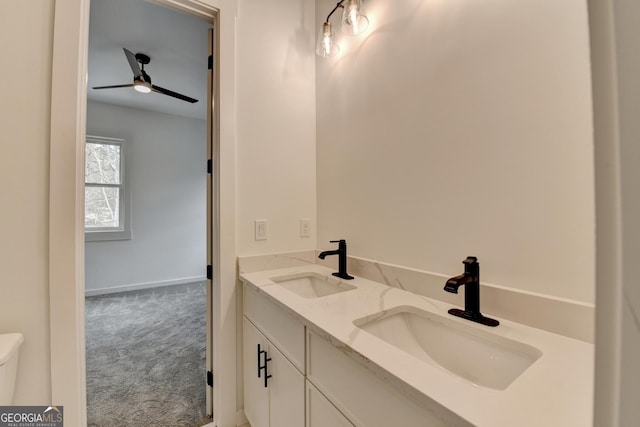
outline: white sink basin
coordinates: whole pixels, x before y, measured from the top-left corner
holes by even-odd
[[[474,384],[496,390],[504,390],[542,355],[541,351],[529,345],[483,330],[481,325],[464,325],[462,320],[450,318],[409,306],[401,306],[353,321],[356,326],[390,344],[426,362],[440,367]]]
[[[326,276],[315,273],[300,273],[291,275],[271,278],[272,281],[278,284],[287,290],[294,293],[303,298],[317,298],[326,296],[355,289],[355,286],[347,284],[342,280],[332,276]]]

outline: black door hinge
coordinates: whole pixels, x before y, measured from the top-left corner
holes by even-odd
[[[211,371],[207,371],[207,384],[209,387],[213,387],[213,373]]]
[[[208,69],[211,70],[213,69],[213,55],[209,55],[208,58]]]
[[[208,159],[207,162],[207,173],[211,174],[212,172],[212,167],[213,167],[212,163],[212,159]]]
[[[213,274],[212,265],[207,265],[206,272],[206,276],[208,280],[213,280]]]

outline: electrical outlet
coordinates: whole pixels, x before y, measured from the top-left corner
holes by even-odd
[[[311,236],[311,219],[301,219],[300,222],[300,237],[302,237],[307,238]]]
[[[267,240],[267,220],[255,220],[255,240],[258,241],[263,240]]]

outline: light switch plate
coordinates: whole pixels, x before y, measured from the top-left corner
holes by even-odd
[[[263,240],[267,240],[267,221],[266,219],[264,220],[255,220],[255,240],[258,241]]]

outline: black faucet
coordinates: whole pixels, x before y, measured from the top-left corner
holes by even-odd
[[[319,259],[325,259],[326,256],[333,255],[339,255],[339,271],[332,273],[333,275],[341,278],[347,280],[351,280],[355,278],[347,273],[347,248],[345,239],[338,240],[330,241],[330,243],[338,243],[338,250],[324,251],[319,254]]]
[[[465,311],[453,308],[447,311],[449,314],[489,326],[495,327],[499,325],[499,321],[494,319],[488,318],[484,316],[480,313],[480,298],[479,265],[476,257],[470,256],[463,261],[465,268],[464,274],[448,279],[443,290],[453,293],[457,293],[460,286],[465,286]]]

